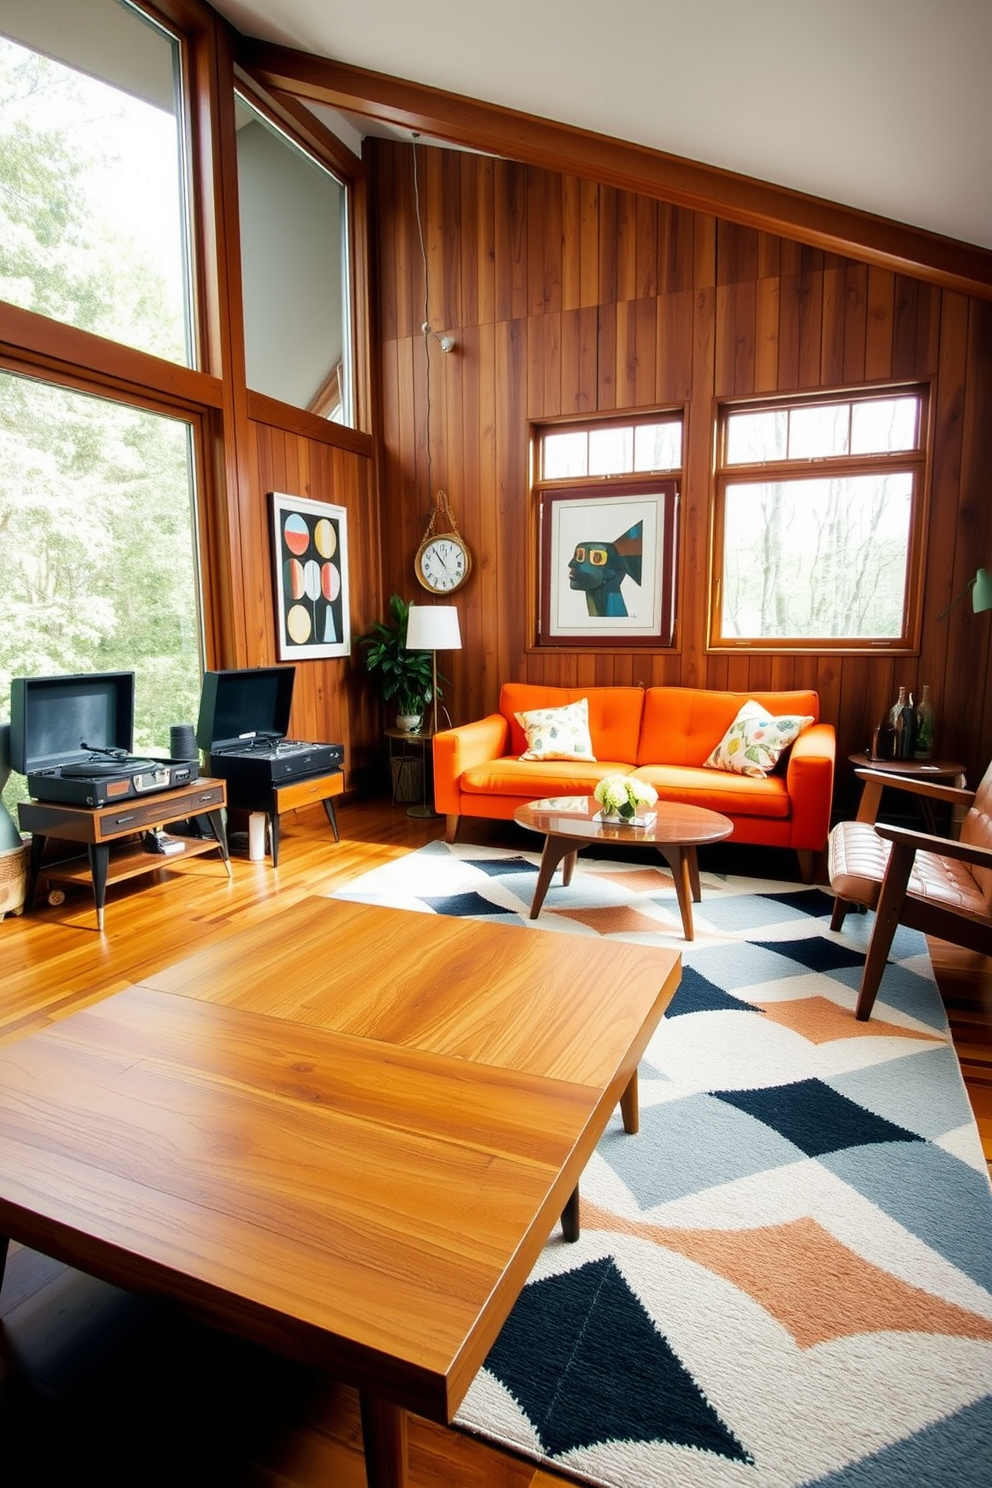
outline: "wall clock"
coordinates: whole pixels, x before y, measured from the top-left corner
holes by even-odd
[[[445,493],[439,490],[425,534],[415,559],[415,570],[418,581],[429,592],[440,595],[453,593],[465,583],[471,571],[472,559],[468,545],[459,533]]]

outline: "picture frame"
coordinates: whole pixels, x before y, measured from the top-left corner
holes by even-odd
[[[543,645],[669,646],[673,642],[678,484],[672,479],[631,484],[609,493],[599,486],[542,491],[540,503],[540,597],[539,642]]]
[[[269,492],[276,609],[277,653],[281,662],[349,656],[351,648],[347,534],[347,512],[344,507],[278,492]]]

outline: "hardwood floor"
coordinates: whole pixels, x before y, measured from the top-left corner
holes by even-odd
[[[65,1488],[69,1482],[97,1482],[108,1488],[330,1488],[361,1488],[364,1476],[356,1398],[349,1388],[211,1331],[171,1309],[125,1294],[30,1251],[12,1246],[0,1300],[0,1480],[5,1488]],[[273,914],[308,894],[328,894],[347,879],[443,835],[442,820],[409,818],[403,807],[379,801],[339,806],[340,844],[334,843],[320,806],[283,818],[279,870],[238,857],[232,881],[213,857],[200,857],[110,890],[104,935],[97,933],[91,897],[79,890],[60,905],[0,923],[0,1041],[12,1041],[109,994],[216,937]],[[934,943],[931,951],[987,1157],[992,1165],[992,961]],[[562,1480],[450,1430],[414,1419],[411,1425],[411,1481],[415,1488],[552,1488]],[[509,828],[481,822],[464,826],[464,840],[532,846]],[[791,878],[795,867],[788,854],[775,854],[768,874]],[[757,872],[752,858],[740,871]]]

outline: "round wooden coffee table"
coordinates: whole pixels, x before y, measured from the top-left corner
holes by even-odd
[[[685,938],[693,940],[692,901],[700,902],[700,893],[696,847],[723,840],[733,832],[733,823],[723,815],[704,808],[659,801],[647,811],[654,814],[654,820],[644,827],[595,819],[601,809],[594,797],[567,797],[538,800],[517,808],[513,818],[521,827],[544,834],[545,840],[537,882],[529,918],[537,919],[556,867],[563,862],[563,886],[569,886],[580,846],[590,844],[655,847],[672,869]]]

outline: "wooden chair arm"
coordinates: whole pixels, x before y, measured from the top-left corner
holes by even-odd
[[[977,866],[992,870],[992,849],[978,845],[959,841],[882,823],[875,823],[875,830],[878,835],[892,842],[917,850],[926,850],[943,857],[973,863]]]
[[[875,822],[883,789],[897,789],[913,795],[944,802],[952,806],[970,807],[976,794],[970,790],[913,777],[890,774],[881,769],[857,768],[854,775],[864,782],[864,788],[856,819],[863,822]]]

